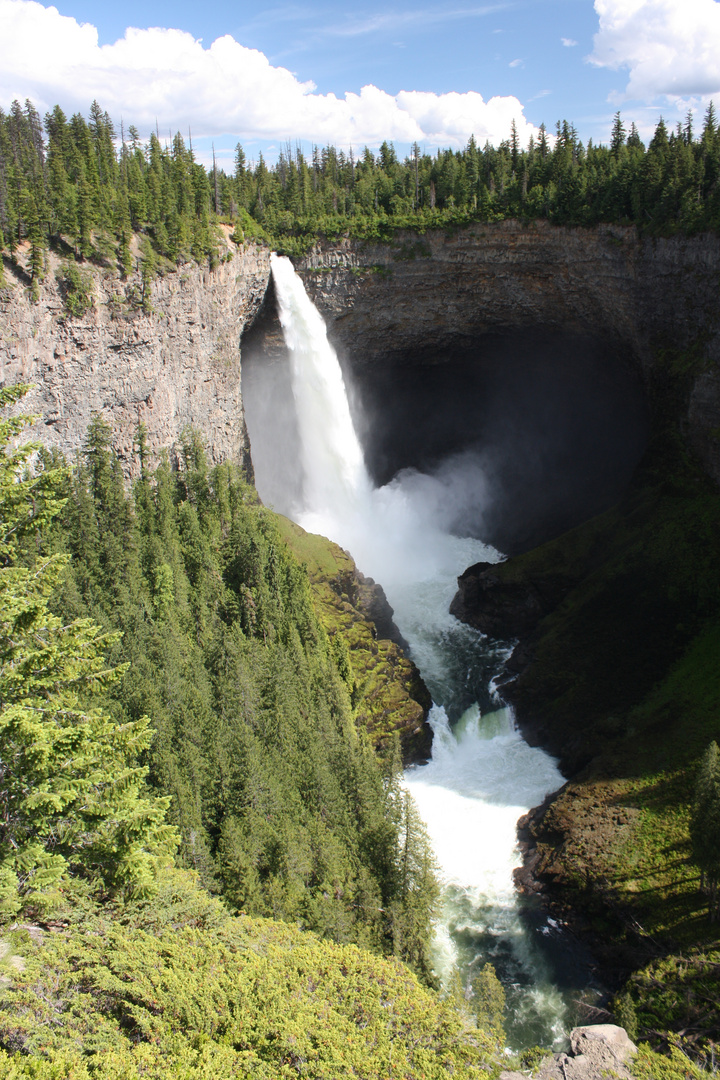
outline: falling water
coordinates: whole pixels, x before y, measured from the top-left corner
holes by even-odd
[[[272,255],[273,274],[280,303],[280,319],[291,360],[293,390],[301,432],[301,451],[303,470],[303,507],[305,515],[334,513],[340,520],[355,522],[369,503],[371,487],[364,463],[363,455],[352,421],[340,367],[328,339],[322,317],[306,295],[302,282],[287,259]]]
[[[436,973],[446,985],[456,965],[464,978],[472,977],[487,960],[493,963],[505,986],[508,999],[508,1035],[513,1046],[557,1043],[568,1021],[567,997],[554,984],[544,946],[560,929],[549,920],[534,929],[521,916],[520,901],[513,887],[512,870],[519,862],[516,838],[516,819],[564,782],[552,758],[524,742],[495,694],[493,680],[509,648],[485,639],[447,614],[458,574],[473,562],[499,560],[499,554],[476,539],[455,537],[442,530],[442,483],[432,477],[407,472],[382,489],[373,489],[352,420],[341,371],[323,322],[288,259],[272,255],[272,268],[284,335],[289,349],[303,466],[303,493],[299,505],[282,507],[307,530],[322,533],[351,551],[361,569],[381,582],[394,609],[396,619],[435,701],[430,719],[434,731],[433,758],[427,765],[407,770],[405,780],[427,825],[444,881],[443,908],[436,930],[433,957]]]

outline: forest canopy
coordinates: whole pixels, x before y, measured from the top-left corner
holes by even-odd
[[[87,120],[78,113],[68,119],[58,105],[42,119],[32,102],[15,102],[7,114],[0,110],[0,231],[2,248],[12,260],[20,243],[30,241],[30,277],[42,277],[43,251],[49,244],[70,248],[77,258],[115,262],[125,276],[140,262],[146,275],[154,272],[156,256],[174,263],[219,259],[217,224],[231,225],[235,241],[252,238],[265,241],[281,252],[300,255],[320,236],[384,240],[400,228],[425,229],[508,219],[545,219],[562,225],[632,224],[649,233],[695,232],[720,228],[720,130],[714,104],[708,106],[701,129],[695,130],[692,115],[670,131],[661,117],[646,147],[633,123],[628,127],[617,112],[609,145],[583,144],[571,122],[558,122],[552,135],[541,125],[539,137],[522,146],[514,126],[510,138],[495,147],[470,140],[463,150],[444,149],[431,156],[415,143],[406,159],[400,161],[391,142],[384,142],[377,153],[314,146],[309,154],[292,141],[283,146],[274,164],[267,164],[261,154],[252,162],[238,142],[232,174],[214,165],[209,170],[196,161],[192,146],[178,133],[168,144],[154,133],[143,143],[137,128],[120,126],[94,101]],[[147,241],[139,255],[131,250],[133,233],[143,234]]]
[[[399,783],[399,750],[379,760],[351,698],[361,705],[345,654],[338,650],[316,609],[307,572],[287,547],[275,518],[229,463],[209,468],[198,434],[188,429],[175,467],[165,459],[150,472],[142,427],[136,441],[142,472],[130,493],[111,445],[111,429],[99,416],[91,423],[82,455],[73,468],[35,444],[4,453],[25,422],[12,416],[0,423],[0,590],[4,602],[0,627],[0,755],[3,825],[0,835],[0,915],[56,916],[81,880],[96,893],[126,897],[145,895],[175,855],[233,910],[288,920],[333,939],[396,955],[429,977],[427,947],[438,888],[424,827]],[[0,390],[0,403],[14,404],[25,388]]]

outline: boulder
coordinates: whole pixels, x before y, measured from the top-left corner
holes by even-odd
[[[605,1080],[609,1077],[619,1080],[632,1080],[631,1064],[637,1048],[622,1027],[610,1024],[577,1027],[570,1033],[570,1052],[556,1055],[546,1061],[535,1075],[536,1080]]]

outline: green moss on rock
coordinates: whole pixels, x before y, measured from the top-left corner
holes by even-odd
[[[698,870],[690,861],[689,820],[698,763],[710,741],[720,736],[720,496],[705,475],[666,438],[652,449],[631,490],[617,507],[550,543],[496,568],[500,582],[542,588],[562,575],[565,585],[522,641],[511,664],[518,676],[507,690],[530,737],[557,752],[571,781],[549,805],[531,814],[526,827],[537,854],[530,876],[566,911],[576,929],[589,936],[611,984],[618,985],[651,962],[659,965],[661,984],[692,949],[714,952],[720,949],[720,927],[709,922]],[[667,1028],[678,1031],[697,1022],[695,992],[658,994],[653,1015],[633,989],[640,1036]],[[720,1038],[720,1020],[715,1007],[703,1017],[705,1039]]]
[[[306,566],[318,615],[337,651],[347,655],[347,678],[357,723],[365,728],[378,752],[390,752],[397,737],[405,764],[429,756],[432,735],[426,718],[432,699],[416,667],[404,652],[399,633],[392,623],[392,612],[379,586],[361,574],[349,554],[325,537],[307,533],[289,519],[278,516],[277,520],[284,538],[299,561]]]

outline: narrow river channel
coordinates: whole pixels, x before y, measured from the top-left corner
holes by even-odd
[[[274,505],[308,530],[326,535],[351,552],[361,571],[381,583],[395,612],[395,618],[434,700],[430,720],[435,734],[431,762],[407,769],[404,780],[428,829],[443,880],[442,912],[435,929],[433,961],[436,974],[446,986],[458,967],[464,983],[488,961],[494,965],[507,993],[507,1038],[514,1049],[535,1045],[559,1046],[575,1018],[572,1002],[582,991],[583,977],[567,963],[568,949],[560,926],[525,909],[513,886],[512,871],[520,862],[515,829],[518,818],[564,782],[553,758],[524,742],[494,690],[494,679],[511,645],[490,641],[447,613],[459,573],[477,561],[497,561],[501,555],[475,538],[460,538],[444,532],[440,520],[443,481],[414,472],[403,473],[385,488],[373,489],[353,425],[340,367],[320,316],[287,258],[271,257],[281,323],[289,351],[303,476],[302,498],[289,505]],[[262,462],[255,461],[262,496]]]

